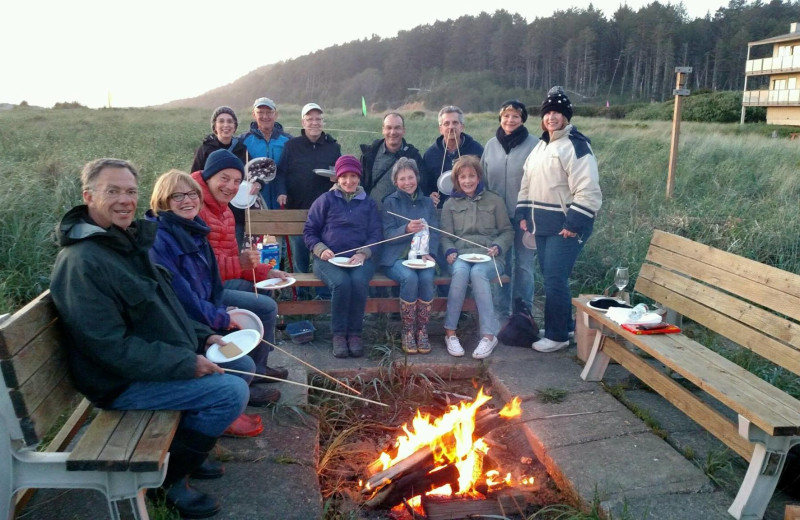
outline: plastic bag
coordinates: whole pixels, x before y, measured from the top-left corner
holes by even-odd
[[[429,255],[429,249],[430,233],[428,225],[424,218],[420,219],[424,225],[424,228],[413,235],[408,255],[408,260],[415,260],[420,258],[424,255]]]

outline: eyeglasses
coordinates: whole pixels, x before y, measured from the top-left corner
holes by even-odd
[[[170,199],[176,202],[181,202],[188,196],[189,200],[194,200],[198,199],[199,195],[197,191],[193,190],[185,193],[180,192],[176,192],[169,195]]]
[[[123,194],[129,197],[134,199],[138,199],[138,189],[132,189],[123,190],[119,188],[112,187],[104,190],[98,190],[91,187],[90,191],[102,193],[109,198],[120,198]]]

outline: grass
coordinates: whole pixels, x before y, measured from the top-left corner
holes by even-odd
[[[536,390],[536,396],[539,401],[543,403],[559,403],[563,401],[566,397],[568,393],[567,391],[559,388],[549,387],[542,389]]]

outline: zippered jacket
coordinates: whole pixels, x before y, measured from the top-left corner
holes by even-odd
[[[430,198],[425,196],[418,185],[414,200],[406,191],[398,189],[386,197],[383,202],[382,222],[384,239],[388,239],[406,234],[407,220],[391,215],[389,212],[404,216],[413,220],[424,218],[429,226],[439,227],[439,220],[438,213]],[[407,255],[410,248],[413,234],[401,239],[393,240],[382,245],[379,266],[391,266],[397,260]],[[437,257],[439,252],[440,232],[429,229],[429,252],[431,256]]]
[[[285,145],[292,137],[289,133],[285,132],[282,125],[278,122],[274,123],[273,130],[268,140],[258,128],[257,122],[253,121],[250,125],[250,130],[240,136],[244,143],[249,159],[264,157],[271,158],[278,165]],[[279,209],[277,198],[278,194],[276,189],[273,185],[274,181],[270,183],[264,183],[260,193],[267,205],[267,209]],[[247,160],[242,160],[246,164]]]
[[[317,198],[331,189],[332,185],[330,178],[315,174],[313,169],[332,169],[336,161],[341,155],[341,147],[334,138],[323,132],[319,139],[315,142],[310,141],[302,130],[301,136],[293,138],[286,143],[278,165],[276,180],[272,183],[275,187],[277,196],[283,194],[287,195],[286,209],[309,209]]]
[[[538,142],[538,137],[529,134],[523,142],[513,148],[507,153],[496,137],[491,138],[486,144],[481,160],[481,164],[484,174],[484,179],[488,189],[500,195],[504,200],[509,218],[513,220],[523,175],[525,161]]]

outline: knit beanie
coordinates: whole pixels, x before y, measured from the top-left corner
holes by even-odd
[[[238,129],[238,119],[233,109],[229,107],[225,106],[220,106],[213,111],[211,118],[211,125],[212,133],[215,133],[215,123],[218,116],[223,113],[231,115],[234,121],[235,126],[235,130]]]
[[[223,170],[230,168],[238,170],[244,179],[244,166],[241,160],[232,153],[226,149],[220,149],[210,153],[206,161],[205,166],[201,174],[203,180],[207,181],[213,176]]]
[[[542,118],[548,113],[552,111],[558,112],[564,115],[568,121],[571,120],[573,113],[573,107],[570,101],[564,92],[563,88],[559,86],[554,86],[549,91],[547,97],[543,102],[541,107],[540,114]]]
[[[517,99],[507,101],[501,105],[500,111],[500,115],[508,108],[512,108],[520,112],[521,116],[522,123],[524,124],[528,117],[528,113],[525,105]],[[499,121],[501,116],[498,116]]]
[[[346,173],[354,173],[361,177],[362,173],[362,169],[360,161],[355,157],[351,155],[343,155],[337,159],[334,167],[337,180],[342,175]]]

